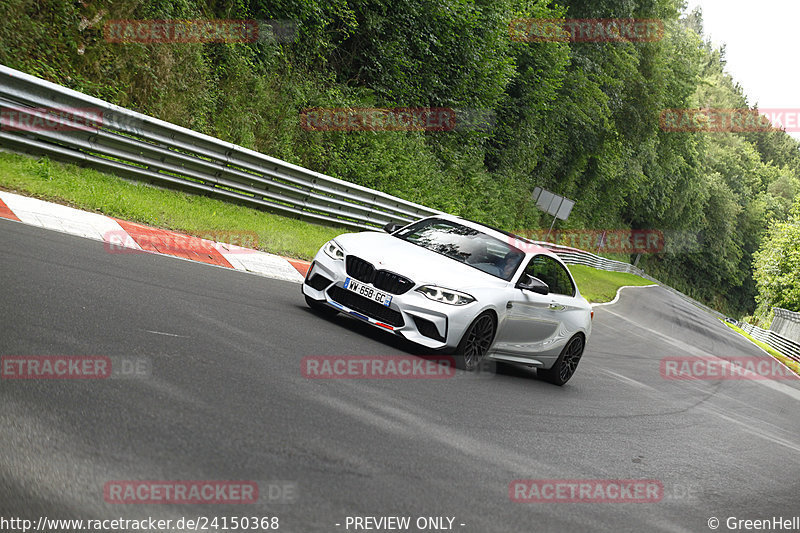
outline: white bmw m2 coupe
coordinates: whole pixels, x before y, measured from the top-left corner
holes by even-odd
[[[316,255],[302,287],[308,306],[322,313],[346,313],[425,347],[454,353],[458,366],[473,371],[485,358],[535,367],[541,379],[562,386],[573,376],[591,332],[592,308],[580,293],[568,269],[556,255],[519,237],[450,215],[436,215],[405,226],[389,223],[383,230],[344,234],[326,243]]]

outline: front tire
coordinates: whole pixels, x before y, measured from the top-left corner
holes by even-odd
[[[540,379],[559,386],[562,386],[568,382],[574,374],[582,356],[585,346],[583,337],[580,335],[575,335],[567,344],[564,348],[553,366],[549,369],[537,369],[537,374]]]
[[[330,317],[334,316],[338,314],[337,310],[329,306],[306,295],[304,295],[307,305],[315,312],[321,315]]]
[[[495,319],[491,313],[483,313],[474,320],[467,329],[454,353],[455,362],[457,368],[469,371],[473,371],[478,368],[486,355],[494,339],[496,331]]]

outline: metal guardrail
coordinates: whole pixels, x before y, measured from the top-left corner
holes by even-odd
[[[774,312],[774,317],[770,326],[770,330],[795,342],[800,342],[800,313],[795,312],[780,308],[773,308]]]
[[[782,354],[800,363],[800,343],[795,342],[771,330],[765,330],[759,327],[747,323],[743,323],[739,326],[754,338],[767,344]]]
[[[14,151],[46,156],[59,160],[79,164],[134,179],[208,194],[321,222],[337,224],[353,228],[373,228],[391,222],[408,222],[441,212],[430,208],[297,166],[203,134],[129,110],[4,66],[0,64],[0,108],[21,109],[50,123],[49,127],[15,129],[6,120],[0,128],[0,144]],[[86,127],[74,128],[69,119],[55,114],[56,110],[85,118]]]
[[[776,307],[772,309],[775,311],[775,316],[794,323],[800,324],[800,313]]]

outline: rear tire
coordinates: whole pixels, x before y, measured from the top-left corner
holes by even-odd
[[[454,356],[456,367],[463,370],[472,371],[476,370],[481,364],[493,342],[496,331],[496,326],[494,318],[492,314],[487,312],[480,315],[470,324],[455,351]]]
[[[304,295],[307,305],[315,312],[321,315],[331,317],[336,315],[340,312],[329,306],[306,295]]]
[[[540,379],[559,386],[562,386],[568,382],[574,374],[582,356],[585,346],[583,337],[580,335],[576,335],[567,343],[553,366],[549,369],[537,369],[537,374]]]

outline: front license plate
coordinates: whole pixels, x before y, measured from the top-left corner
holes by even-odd
[[[392,300],[392,296],[377,290],[377,289],[348,277],[345,281],[344,288],[369,299],[388,307]]]

